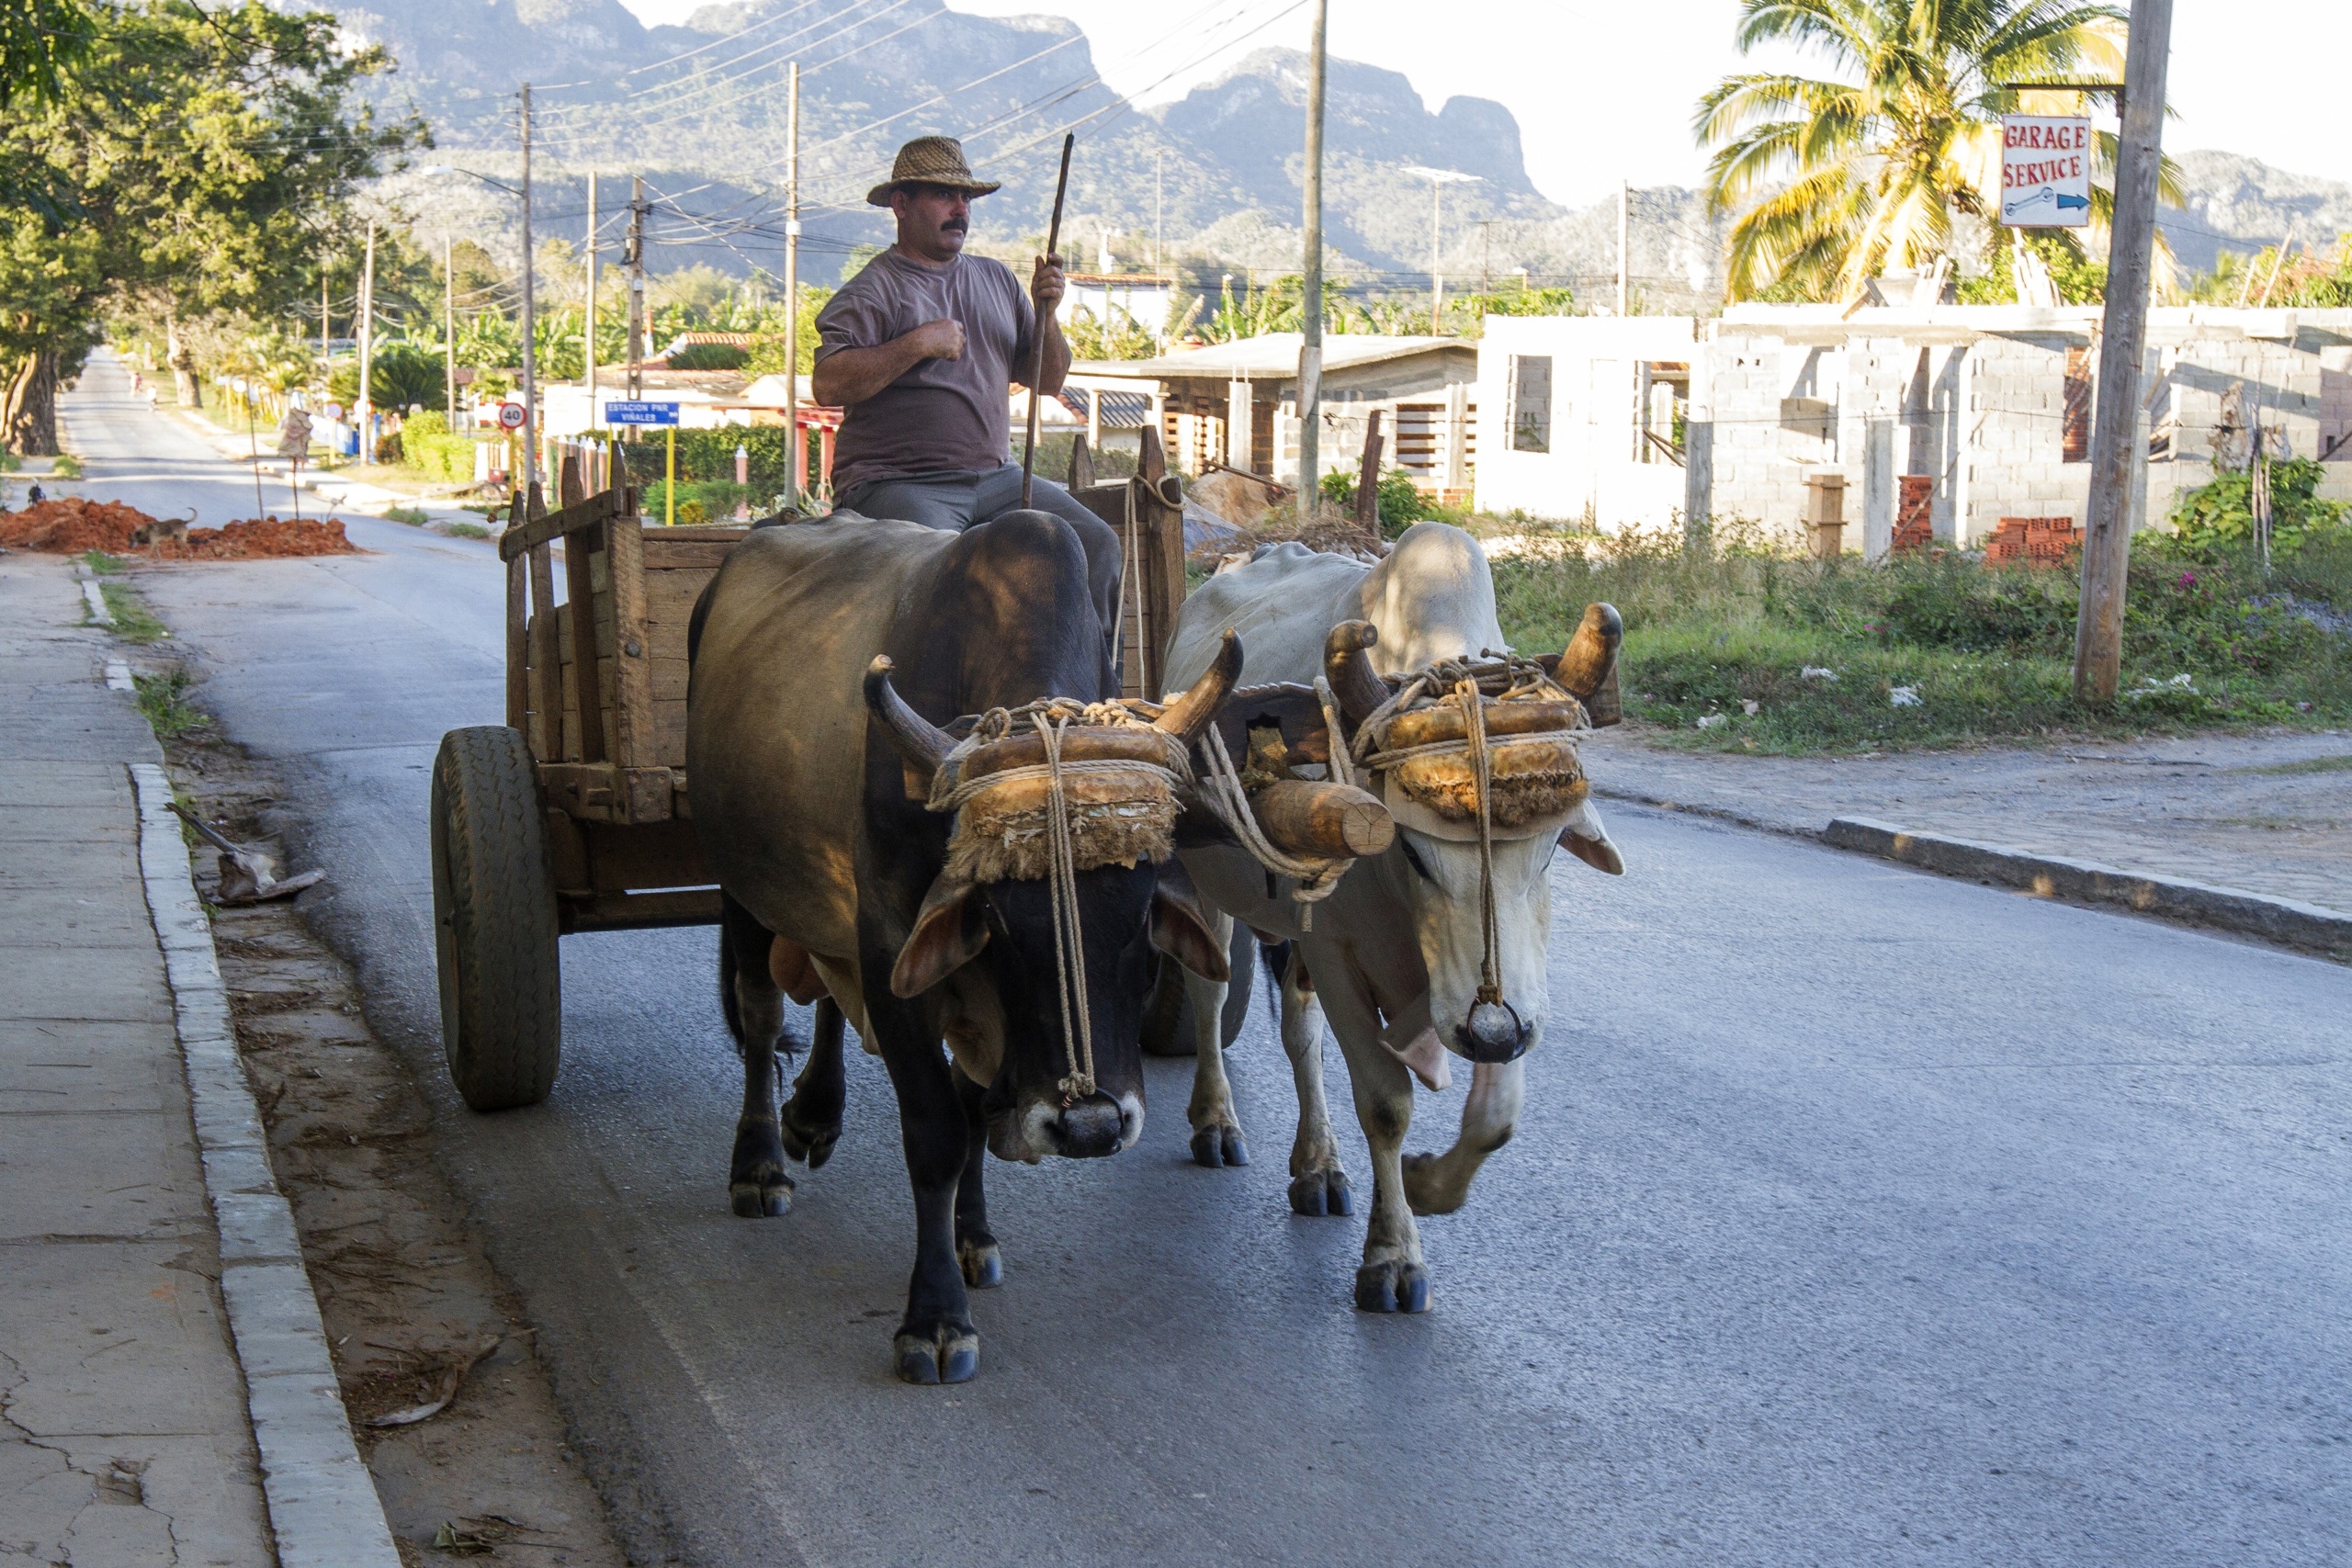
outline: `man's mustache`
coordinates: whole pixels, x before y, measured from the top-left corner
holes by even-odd
[[[942,231],[966,232],[968,229],[968,220],[961,217],[946,220],[942,226]]]

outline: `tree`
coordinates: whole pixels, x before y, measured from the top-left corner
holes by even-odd
[[[55,94],[61,71],[71,66],[87,48],[92,29],[90,17],[72,0],[0,0],[0,108],[7,108],[18,96],[44,101]]]
[[[1730,296],[1851,299],[1868,278],[1892,266],[1923,267],[1964,247],[1963,229],[1992,223],[1997,212],[2001,159],[1999,115],[2010,112],[2075,113],[2081,100],[2073,93],[2009,91],[2005,83],[2121,78],[2125,13],[2117,6],[2058,0],[1745,0],[1736,41],[1742,50],[1788,42],[1826,53],[1847,81],[1765,73],[1729,76],[1701,99],[1693,126],[1701,144],[1713,148],[1707,190],[1716,211],[1740,211],[1730,238]],[[2094,185],[2092,231],[2103,234],[2112,211],[2111,185]],[[2112,180],[2114,137],[2100,133],[2094,178]],[[2179,200],[2177,172],[2166,163],[2162,188],[2167,200]],[[2079,258],[2081,245],[2067,232],[2061,241]]]
[[[96,9],[90,40],[38,108],[0,118],[0,170],[51,195],[47,205],[12,204],[0,216],[0,365],[7,367],[0,443],[17,452],[54,451],[54,388],[81,367],[108,306],[160,313],[187,390],[193,390],[194,365],[180,339],[183,321],[239,312],[266,317],[300,302],[315,275],[312,261],[353,186],[422,133],[415,121],[379,126],[356,96],[360,83],[390,65],[380,49],[345,50],[331,15],[283,15],[254,0],[208,11],[186,0],[146,0]]]

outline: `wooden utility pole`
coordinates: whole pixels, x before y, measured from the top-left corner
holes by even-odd
[[[1312,519],[1319,509],[1320,378],[1322,363],[1323,297],[1322,172],[1327,65],[1328,0],[1316,0],[1311,31],[1309,76],[1305,136],[1302,338],[1297,380],[1299,438],[1298,502],[1301,519]]]
[[[788,126],[785,265],[786,328],[785,333],[786,451],[796,464],[786,494],[786,504],[797,507],[806,485],[806,446],[797,423],[797,246],[800,231],[798,197],[799,105],[799,66],[795,60],[788,71]]]
[[[1442,180],[1432,178],[1432,294],[1431,335],[1439,335],[1442,330]]]
[[[588,427],[592,433],[598,424],[596,344],[596,310],[598,252],[597,175],[592,171],[588,180],[585,257],[584,323],[583,328],[583,378],[588,402]]]
[[[525,452],[524,478],[526,485],[536,485],[539,480],[535,374],[535,282],[532,223],[531,141],[531,87],[527,82],[521,85],[521,189],[523,266],[522,278],[521,330],[523,423],[520,433]]]
[[[446,423],[450,433],[456,433],[458,426],[455,412],[457,389],[454,337],[454,306],[453,237],[445,232],[445,351]]]
[[[2160,165],[2160,133],[2165,101],[2172,0],[2132,0],[2131,16],[2093,437],[2091,483],[2083,558],[2074,682],[2076,701],[2095,705],[2114,701],[2119,682],[2135,467],[2147,459],[2144,444],[2134,452]]]
[[[1616,312],[1621,319],[1627,315],[1629,307],[1629,263],[1628,258],[1630,222],[1630,183],[1622,181],[1617,243]]]
[[[359,360],[359,378],[357,405],[354,412],[360,434],[360,462],[373,463],[372,343],[372,292],[377,228],[372,220],[368,226],[361,282],[359,290],[356,329]]]
[[[630,220],[623,259],[628,272],[627,390],[629,401],[640,400],[644,319],[643,228],[646,207],[642,176],[633,177]]]
[[[320,321],[320,356],[322,364],[321,375],[325,375],[325,364],[331,354],[329,273],[329,261],[322,258],[321,317]]]

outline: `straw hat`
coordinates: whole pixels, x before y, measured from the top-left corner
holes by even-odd
[[[870,206],[888,208],[896,186],[907,184],[926,184],[959,190],[978,197],[999,190],[1001,182],[978,180],[970,170],[959,141],[947,136],[925,136],[910,141],[899,149],[889,180],[870,189],[866,198]]]

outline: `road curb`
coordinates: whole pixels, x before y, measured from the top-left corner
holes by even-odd
[[[2352,955],[2352,916],[2301,902],[2191,881],[1899,828],[1866,818],[1834,818],[1819,836],[1830,847],[1865,853],[1933,872],[2021,888],[2041,897],[2087,903],[2120,905],[2138,912],[2174,921],[2233,931],[2283,945],[2339,956]]]
[[[237,1358],[241,1363],[279,1568],[400,1568],[400,1559],[371,1476],[357,1453],[289,1207],[275,1181],[259,1111],[243,1073],[210,930],[194,885],[167,776],[155,763],[129,763],[140,814],[140,863],[152,920],[165,960],[206,1185],[220,1233],[220,1284]]]

